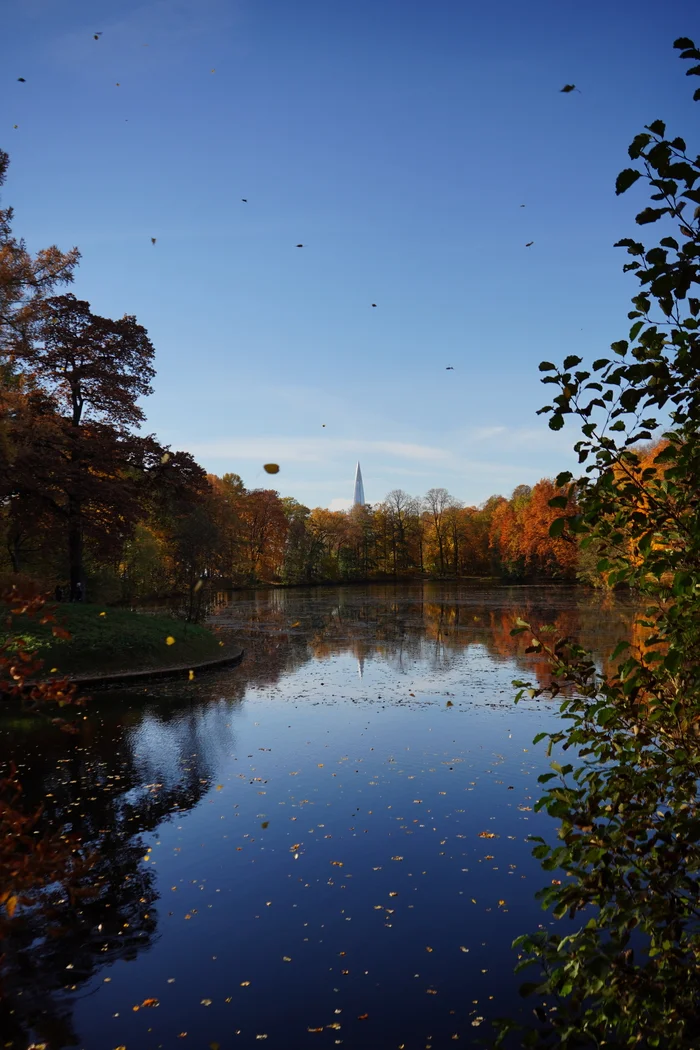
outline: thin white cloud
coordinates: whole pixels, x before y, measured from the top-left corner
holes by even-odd
[[[384,454],[390,457],[414,461],[431,462],[448,461],[450,453],[437,447],[403,442],[358,440],[327,438],[288,438],[281,436],[260,438],[225,438],[214,441],[188,444],[189,451],[200,460],[223,459],[251,460],[261,462],[271,461],[278,462],[320,463],[339,458],[346,458],[348,453],[357,458],[361,458],[363,454]]]

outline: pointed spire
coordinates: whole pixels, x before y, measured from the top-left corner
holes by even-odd
[[[356,467],[353,502],[353,505],[364,505],[365,503],[364,489],[362,475],[359,460]]]

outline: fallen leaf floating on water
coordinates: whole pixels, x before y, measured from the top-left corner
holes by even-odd
[[[297,244],[296,247],[298,248],[302,248],[305,246],[302,244]]]
[[[18,82],[26,82],[24,77],[18,77]]]
[[[478,837],[486,839],[491,839],[497,837],[495,833],[487,831],[483,831],[479,833]]]
[[[155,245],[157,240],[155,237],[151,237],[151,241],[152,245]]]
[[[141,1006],[144,1008],[154,1008],[159,1006],[160,1004],[158,999],[154,997],[150,998],[147,998],[142,1001]]]
[[[573,84],[566,84],[561,90],[560,88],[560,93],[570,93],[576,90],[580,92],[578,88]]]
[[[279,465],[274,463],[263,464],[263,469],[269,474],[277,474],[279,471]]]
[[[377,306],[377,304],[375,303],[373,303],[370,305],[374,308],[378,307]]]
[[[241,199],[242,202],[247,203],[247,199]]]
[[[528,247],[534,245],[534,241],[530,241],[532,242],[527,242],[525,246]]]
[[[454,705],[452,701],[448,700],[446,703],[446,707],[453,707]]]
[[[357,1019],[360,1020],[364,1020],[368,1019],[368,1013],[364,1013],[366,1014],[358,1015]]]
[[[311,1033],[321,1033],[324,1031],[323,1027],[309,1027],[308,1026],[307,1031]]]
[[[195,675],[194,670],[190,669],[188,675],[189,681],[193,681],[195,677]]]
[[[292,958],[287,956],[283,956],[283,961],[287,963],[290,963],[292,960]]]
[[[172,636],[167,636],[165,640],[166,644],[169,646],[174,644],[176,639]]]
[[[334,860],[330,862],[332,866],[337,866],[341,867],[344,866],[344,862],[336,861],[338,860]]]
[[[102,31],[98,31],[93,34],[93,39],[95,40],[99,40],[99,38],[102,34]],[[149,45],[145,45],[143,46],[147,46]]]
[[[294,628],[300,626],[300,621],[297,621],[291,624],[291,628]]]
[[[106,617],[106,613],[105,611],[101,611],[99,614],[100,617]]]
[[[207,998],[201,1000],[200,1004],[207,1007],[212,1005],[212,1000]]]

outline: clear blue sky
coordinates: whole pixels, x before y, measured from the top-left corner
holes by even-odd
[[[157,348],[156,392],[146,403],[149,433],[193,453],[209,472],[237,471],[250,487],[270,484],[261,464],[279,462],[278,489],[310,505],[339,506],[351,496],[355,461],[361,459],[367,500],[377,502],[394,486],[418,495],[439,484],[470,504],[570,466],[572,432],[551,433],[536,410],[546,399],[536,364],[572,352],[595,358],[624,333],[634,279],[620,275],[624,257],[612,242],[632,232],[641,189],[616,199],[613,186],[634,133],[659,116],[691,143],[700,112],[671,42],[679,35],[700,36],[700,10],[695,0],[530,0],[422,0],[119,0],[9,0],[4,7],[0,143],[12,160],[4,201],[15,206],[15,229],[31,247],[78,245],[84,255],[73,291],[104,315],[136,314]],[[560,94],[564,83],[575,83],[582,93]]]

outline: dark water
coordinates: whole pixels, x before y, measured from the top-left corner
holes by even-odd
[[[9,716],[0,724],[0,761],[18,760],[27,803],[45,802],[47,818],[75,828],[100,851],[90,882],[100,890],[74,907],[59,898],[54,901],[57,935],[46,939],[29,918],[23,935],[8,944],[1,1045],[24,1050],[31,1042],[90,1050],[229,1047],[432,1048],[476,1045],[495,1016],[532,1009],[517,996],[512,939],[550,920],[533,898],[547,877],[531,857],[527,835],[553,833],[548,818],[532,810],[548,760],[532,736],[556,722],[556,707],[544,701],[513,705],[512,678],[528,676],[544,681],[547,669],[524,654],[525,639],[508,634],[516,616],[552,623],[604,656],[628,630],[630,607],[564,588],[473,588],[457,585],[403,585],[254,593],[220,604],[214,618],[218,628],[241,639],[247,654],[241,666],[185,684],[161,685],[153,693],[105,694],[95,699],[76,739],[32,719]]]

